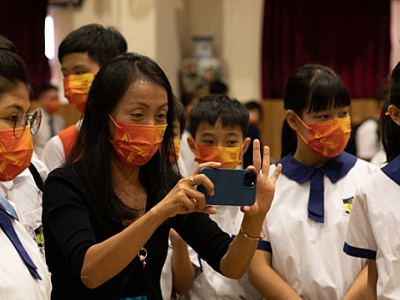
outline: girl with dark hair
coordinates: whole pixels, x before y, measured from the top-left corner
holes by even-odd
[[[121,55],[101,68],[94,80],[89,93],[83,122],[74,148],[64,167],[53,171],[46,182],[43,219],[45,229],[46,257],[52,276],[54,299],[161,299],[160,275],[167,251],[169,230],[172,228],[216,270],[229,277],[240,278],[245,271],[255,251],[261,230],[261,226],[273,198],[275,181],[279,175],[280,167],[269,179],[269,150],[265,147],[262,166],[260,154],[256,154],[254,170],[258,173],[262,171],[257,180],[257,201],[252,207],[243,207],[244,215],[242,229],[234,240],[220,229],[207,215],[216,213],[216,209],[205,204],[205,195],[195,189],[195,185],[204,185],[212,195],[213,183],[203,174],[192,173],[189,177],[181,179],[172,164],[171,156],[174,152],[172,125],[175,117],[172,89],[166,75],[156,63],[147,57],[137,54],[128,53]],[[199,166],[219,167],[219,163],[210,162]],[[254,152],[260,153],[256,145]]]
[[[344,254],[342,249],[353,197],[357,184],[363,181],[367,175],[374,170],[374,166],[343,151],[350,136],[350,118],[349,113],[350,97],[346,88],[339,76],[330,68],[320,65],[305,65],[294,72],[287,81],[284,97],[284,105],[286,116],[282,137],[282,150],[283,156],[278,163],[282,163],[282,173],[276,184],[276,191],[273,203],[264,224],[265,240],[261,242],[249,268],[249,276],[252,283],[256,286],[266,299],[349,299],[364,292],[366,284],[365,260],[348,257]]]
[[[391,81],[390,96],[385,105],[386,109],[381,116],[382,128],[382,139],[388,162],[381,170],[370,175],[359,187],[356,194],[352,214],[350,218],[347,236],[344,250],[347,254],[368,259],[368,282],[367,299],[400,299],[400,270],[399,266],[400,248],[400,237],[398,230],[400,219],[398,212],[400,208],[399,197],[400,185],[400,67],[399,62],[392,72]]]
[[[9,41],[0,35],[0,189],[0,283],[0,299],[50,299],[51,286],[50,275],[43,257],[39,250],[38,246],[33,240],[36,228],[40,232],[41,218],[41,209],[42,201],[41,194],[29,169],[33,153],[33,147],[32,134],[36,133],[40,125],[40,111],[36,111],[32,114],[28,114],[30,107],[29,93],[30,89],[25,63],[15,52],[15,47],[2,47],[6,45],[14,45]],[[38,177],[41,178],[38,172],[35,167]]]

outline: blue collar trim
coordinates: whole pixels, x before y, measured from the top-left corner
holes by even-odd
[[[301,185],[310,179],[310,190],[308,208],[308,217],[313,220],[320,223],[324,223],[324,192],[323,177],[326,175],[333,184],[345,176],[354,166],[357,160],[358,159],[354,156],[343,151],[341,154],[333,158],[320,168],[316,168],[305,165],[295,160],[292,154],[287,155],[275,164],[282,163],[282,173],[290,179],[295,181]]]
[[[387,176],[399,185],[400,185],[400,155],[399,155],[396,157],[385,166],[381,169]]]
[[[316,170],[320,170],[329,178],[332,183],[336,182],[345,176],[354,166],[358,158],[346,152],[342,152],[341,154],[333,158],[327,163],[318,169],[316,168],[305,165],[294,159],[292,154],[287,155],[277,162],[275,164],[281,163],[283,167],[282,168],[282,174],[295,181],[300,184],[302,184],[308,180]]]

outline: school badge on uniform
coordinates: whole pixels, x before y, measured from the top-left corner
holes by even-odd
[[[343,203],[345,210],[346,214],[350,214],[351,210],[351,208],[353,201],[354,197],[350,197],[352,198],[343,199]]]

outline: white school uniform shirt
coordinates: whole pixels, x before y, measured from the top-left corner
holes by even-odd
[[[50,296],[52,287],[50,275],[46,264],[36,244],[23,226],[18,220],[11,219],[14,229],[27,253],[34,263],[42,280],[34,279],[28,269],[18,252],[4,231],[0,227],[0,299],[15,300],[27,299],[38,300],[43,300],[50,299]],[[18,216],[21,214],[17,207],[10,201]]]
[[[0,181],[0,194],[11,202],[16,204],[22,215],[20,218],[22,223],[27,227],[27,229],[32,236],[36,236],[35,231],[38,233],[39,228],[42,226],[42,193],[39,189],[29,169],[27,168],[12,180],[8,181]],[[31,160],[41,177],[43,182],[45,181],[49,172],[45,164],[37,158],[38,157],[34,154]]]
[[[261,295],[253,285],[249,282],[247,273],[245,273],[241,279],[237,280],[228,278],[217,272],[203,260],[201,260],[200,271],[199,275],[194,280],[193,286],[186,299],[197,300],[203,299],[206,300],[215,300],[242,299],[251,300],[262,299]],[[241,220],[243,219],[243,214],[238,206],[224,206],[216,205],[218,213],[210,216],[210,218],[216,222],[221,229],[232,236],[237,235],[240,229]],[[199,263],[199,257],[191,255],[192,261],[195,265]]]
[[[270,209],[264,222],[263,231],[266,236],[263,242],[258,243],[264,245],[263,249],[272,253],[272,268],[304,299],[342,299],[360,272],[365,267],[366,261],[362,259],[346,256],[342,249],[344,244],[349,216],[350,207],[357,185],[365,179],[368,174],[374,171],[376,167],[347,153],[343,153],[332,159],[329,163],[340,161],[345,164],[350,163],[347,167],[351,169],[333,184],[326,174],[323,178],[324,190],[324,222],[320,223],[308,218],[308,206],[310,191],[310,179],[301,184],[285,175],[285,170],[292,172],[301,178],[303,170],[313,168],[302,165],[290,155],[281,160],[282,166],[282,173],[276,182],[275,195]],[[343,164],[335,164],[330,168],[339,172],[343,168]],[[271,165],[270,176],[277,166]],[[354,165],[350,164],[351,160]]]
[[[382,149],[382,145],[379,136],[379,122],[376,118],[368,119],[361,123],[355,133],[356,153],[357,157],[370,160],[379,149]]]
[[[359,187],[356,194],[352,212],[349,223],[344,251],[349,254],[354,256],[375,259],[378,273],[377,290],[377,295],[378,299],[400,299],[400,234],[399,230],[400,222],[400,155],[382,169],[370,175]]]
[[[44,148],[41,156],[41,160],[45,163],[49,170],[50,171],[51,171],[59,167],[64,163],[66,159],[63,144],[59,136],[60,135],[56,135],[50,139],[46,144]],[[75,125],[79,131],[81,124],[82,120],[79,120]]]
[[[378,150],[371,159],[370,162],[371,163],[379,167],[383,167],[387,163],[387,159],[386,154],[383,148],[382,148]]]
[[[40,128],[36,134],[32,136],[34,144],[34,148],[37,155],[41,157],[43,151],[46,144],[51,138],[50,118],[52,118],[52,123],[54,130],[56,134],[65,127],[65,123],[64,118],[60,115],[56,113],[50,115],[41,107],[42,117]]]

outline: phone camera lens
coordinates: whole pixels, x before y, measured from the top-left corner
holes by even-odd
[[[244,178],[244,186],[247,187],[253,187],[255,186],[256,178],[256,174],[249,172],[250,173],[245,173]]]

